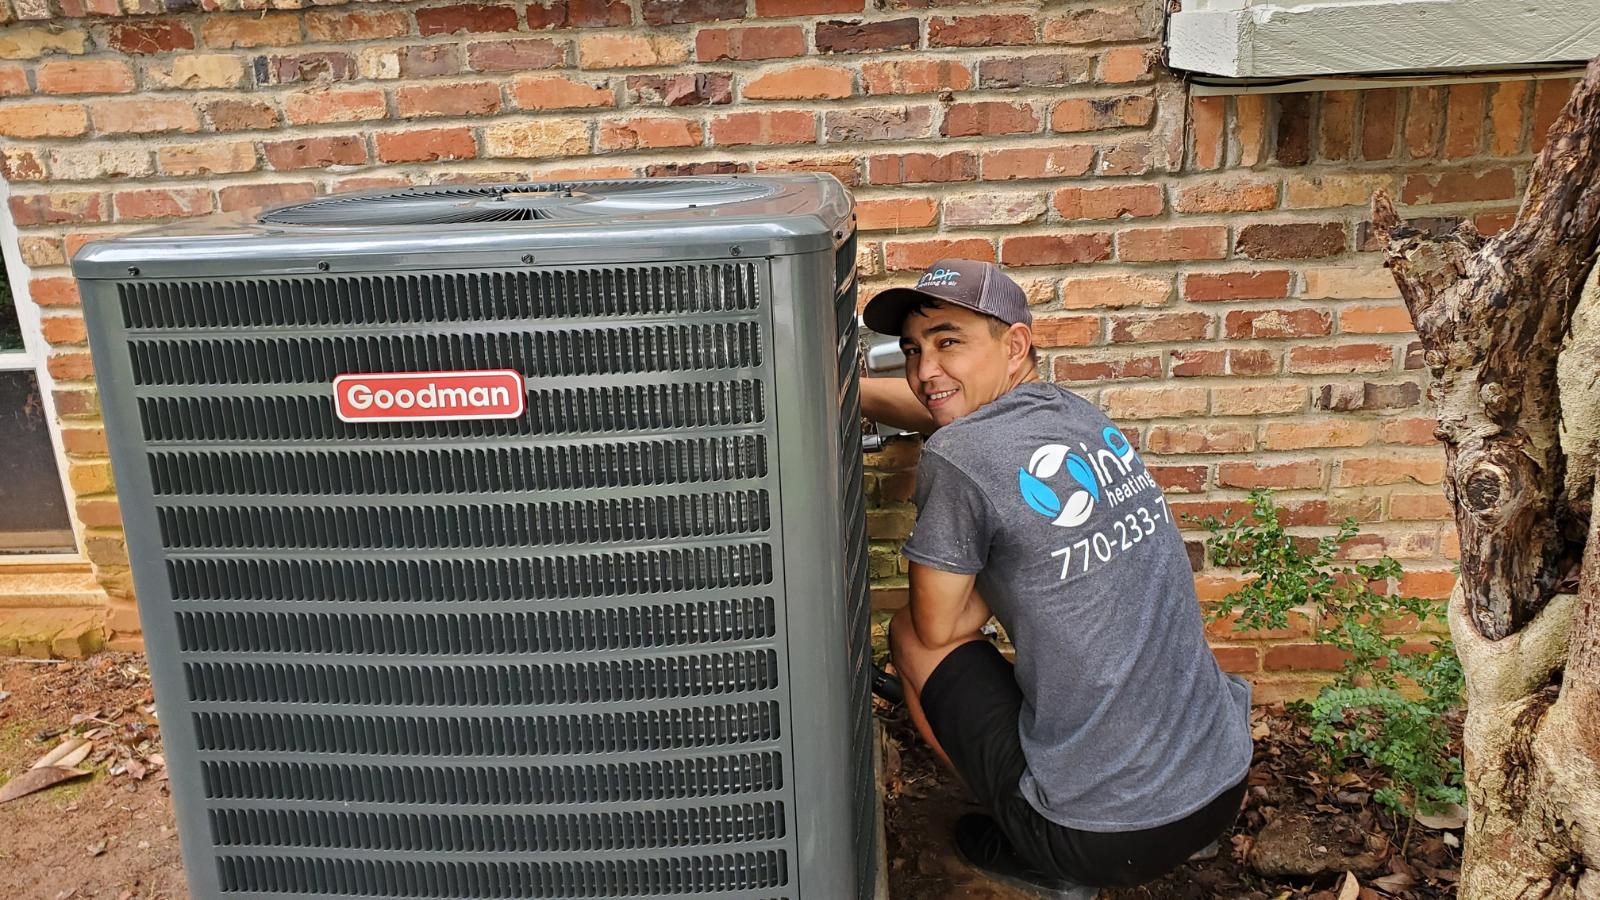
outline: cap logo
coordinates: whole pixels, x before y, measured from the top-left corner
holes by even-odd
[[[954,287],[957,280],[962,273],[958,270],[943,268],[939,268],[924,273],[917,284],[917,288],[936,287]]]

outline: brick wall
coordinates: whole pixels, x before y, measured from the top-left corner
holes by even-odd
[[[1290,519],[1312,534],[1349,514],[1365,525],[1356,553],[1402,558],[1408,591],[1441,598],[1449,591],[1454,547],[1416,345],[1365,218],[1371,191],[1387,187],[1423,228],[1447,228],[1464,216],[1493,232],[1513,215],[1532,157],[1571,86],[1567,81],[1199,98],[1159,65],[1161,1],[970,4],[910,0],[686,0],[547,0],[471,3],[242,3],[242,11],[204,11],[188,0],[0,0],[0,160],[35,303],[40,303],[86,549],[110,595],[112,628],[126,636],[137,630],[77,294],[65,261],[84,241],[155,223],[347,189],[447,181],[811,170],[832,172],[857,192],[867,292],[910,280],[916,269],[944,255],[1001,261],[1030,291],[1050,376],[1083,392],[1129,429],[1181,514],[1217,513],[1255,486],[1279,488]],[[910,526],[914,444],[879,453],[869,481],[874,569],[886,605],[903,596],[895,544]],[[1223,663],[1284,691],[1327,662],[1304,623],[1263,643],[1216,632]],[[1199,570],[1200,596],[1212,601],[1236,583],[1230,572]]]

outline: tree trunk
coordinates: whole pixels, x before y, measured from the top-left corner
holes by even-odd
[[[1535,162],[1526,198],[1515,223],[1503,234],[1487,239],[1466,222],[1453,234],[1431,239],[1401,222],[1386,194],[1373,199],[1374,222],[1388,233],[1388,261],[1420,335],[1447,458],[1446,483],[1461,541],[1461,578],[1450,603],[1451,629],[1468,683],[1464,762],[1469,812],[1460,895],[1464,898],[1600,898],[1600,518],[1593,518],[1600,425],[1600,313],[1580,303],[1600,238],[1600,65],[1592,63]]]

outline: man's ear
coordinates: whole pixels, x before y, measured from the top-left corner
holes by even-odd
[[[1008,362],[1008,367],[1014,371],[1019,367],[1031,367],[1032,363],[1030,351],[1032,344],[1031,328],[1027,325],[1022,323],[1017,323],[1010,326],[1004,337],[1005,350]]]

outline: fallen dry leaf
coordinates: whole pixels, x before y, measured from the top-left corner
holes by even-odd
[[[61,760],[89,743],[86,739],[79,737],[72,737],[64,740],[33,763],[30,768],[37,769],[58,765]]]
[[[1361,889],[1360,883],[1352,872],[1346,871],[1337,900],[1358,900]]]
[[[31,768],[0,787],[0,804],[55,786],[60,783],[93,774],[87,770],[73,769],[50,766],[42,768]]]
[[[1435,814],[1416,814],[1415,818],[1417,822],[1425,827],[1438,830],[1455,830],[1464,828],[1467,820],[1467,810],[1458,804],[1448,804]]]
[[[75,768],[87,758],[94,747],[92,742],[85,741],[75,749],[56,760],[53,765],[64,768]]]
[[[97,841],[89,845],[86,849],[89,856],[100,856],[105,852],[109,843],[109,838],[102,838]]]

